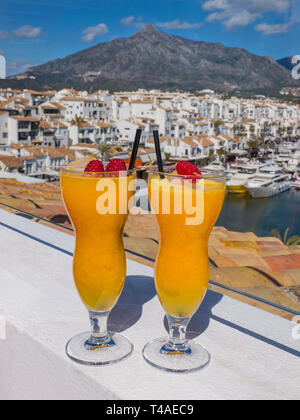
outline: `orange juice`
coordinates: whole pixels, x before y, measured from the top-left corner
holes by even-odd
[[[97,191],[99,181],[104,178],[114,183],[116,193],[114,197],[117,211],[119,205],[121,178],[117,176],[113,177],[106,176],[102,177],[90,175],[73,171],[64,171],[61,175],[61,185],[64,202],[76,233],[76,244],[73,265],[73,271],[75,283],[80,296],[89,311],[104,312],[111,310],[116,303],[122,291],[126,275],[126,261],[122,235],[125,223],[128,215],[128,211],[124,214],[100,214],[97,208],[97,203],[104,191]],[[127,189],[126,205],[128,210],[129,200],[133,197],[132,184],[134,176],[125,176]]]
[[[161,236],[159,254],[157,259],[155,271],[155,283],[157,292],[162,305],[168,315],[181,318],[191,317],[199,307],[205,296],[208,287],[209,279],[208,241],[212,229],[218,217],[222,207],[225,195],[225,185],[223,181],[201,180],[194,184],[190,181],[190,185],[185,191],[182,187],[183,182],[179,177],[177,186],[168,191],[167,186],[169,179],[161,179],[154,175],[149,177],[149,193],[152,209],[155,210]],[[192,216],[184,209],[179,215],[174,204],[176,199],[180,198],[184,203],[184,194],[191,195],[190,199],[195,203],[200,198],[196,194],[197,188],[201,188],[202,206],[202,217],[200,223],[189,225],[186,221]],[[162,200],[166,193],[170,194],[170,214],[162,214]]]

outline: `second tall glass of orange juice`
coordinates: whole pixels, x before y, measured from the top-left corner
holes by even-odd
[[[160,233],[160,245],[155,270],[155,284],[158,296],[168,318],[170,338],[155,340],[147,345],[144,350],[144,357],[150,364],[168,371],[185,372],[199,369],[207,365],[211,359],[208,352],[199,345],[186,340],[186,329],[190,320],[201,304],[208,288],[209,280],[208,240],[213,227],[220,213],[225,195],[225,180],[223,172],[203,171],[201,177],[191,178],[177,175],[173,167],[162,174],[155,171],[149,172],[149,194],[152,210],[156,217]]]
[[[108,334],[107,329],[107,320],[110,312],[117,302],[124,286],[126,275],[126,260],[123,242],[123,231],[132,199],[135,193],[135,171],[129,171],[114,173],[86,173],[83,168],[72,167],[61,171],[61,187],[64,202],[76,234],[76,243],[73,264],[73,274],[76,287],[81,298],[89,313],[92,326],[92,333],[85,333],[73,338],[67,345],[67,353],[70,358],[80,363],[90,365],[100,365],[109,364],[124,359],[132,352],[133,346],[126,338],[118,334]]]

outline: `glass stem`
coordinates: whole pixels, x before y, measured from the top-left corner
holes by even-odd
[[[191,351],[188,345],[188,341],[186,337],[186,333],[188,325],[191,319],[190,317],[184,318],[176,318],[172,316],[168,315],[167,316],[169,327],[169,341],[161,350],[162,353],[175,354],[175,353],[190,354]]]
[[[91,337],[86,341],[85,346],[88,349],[92,350],[96,348],[102,347],[106,347],[114,345],[113,341],[107,330],[108,318],[110,311],[104,312],[94,312],[90,311],[89,314],[92,330]]]

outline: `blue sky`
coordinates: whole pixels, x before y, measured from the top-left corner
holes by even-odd
[[[0,11],[0,52],[6,56],[8,63],[8,74],[14,74],[26,71],[28,67],[67,55],[101,42],[106,42],[118,37],[127,37],[139,30],[144,23],[155,24],[157,28],[169,33],[200,41],[220,42],[228,46],[238,46],[260,55],[267,55],[276,58],[300,54],[300,0],[59,0],[1,0]]]

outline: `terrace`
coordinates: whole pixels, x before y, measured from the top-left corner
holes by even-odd
[[[123,293],[110,318],[110,328],[115,331],[122,331],[136,346],[132,356],[124,362],[109,367],[89,368],[75,364],[68,359],[64,352],[65,344],[71,336],[90,329],[87,314],[75,290],[72,278],[72,255],[74,247],[74,239],[69,228],[55,225],[31,214],[20,211],[11,214],[12,208],[2,205],[0,212],[1,247],[0,260],[1,286],[0,321],[0,365],[3,379],[0,384],[0,394],[2,399],[151,399],[298,399],[300,394],[299,367],[300,351],[296,333],[296,324],[289,320],[300,313],[296,310],[283,307],[263,299],[257,299],[255,304],[263,304],[270,312],[249,305],[225,295],[229,291],[235,295],[241,291],[222,285],[215,277],[203,304],[193,319],[189,328],[190,336],[201,342],[212,354],[212,364],[203,371],[183,376],[164,373],[144,363],[141,353],[144,344],[152,338],[167,335],[163,311],[156,295],[153,283],[153,259],[144,255],[142,245],[138,255],[130,245],[130,230],[125,238],[128,260],[127,282]],[[285,315],[287,319],[272,313],[274,309]],[[249,293],[241,293],[249,300]]]

